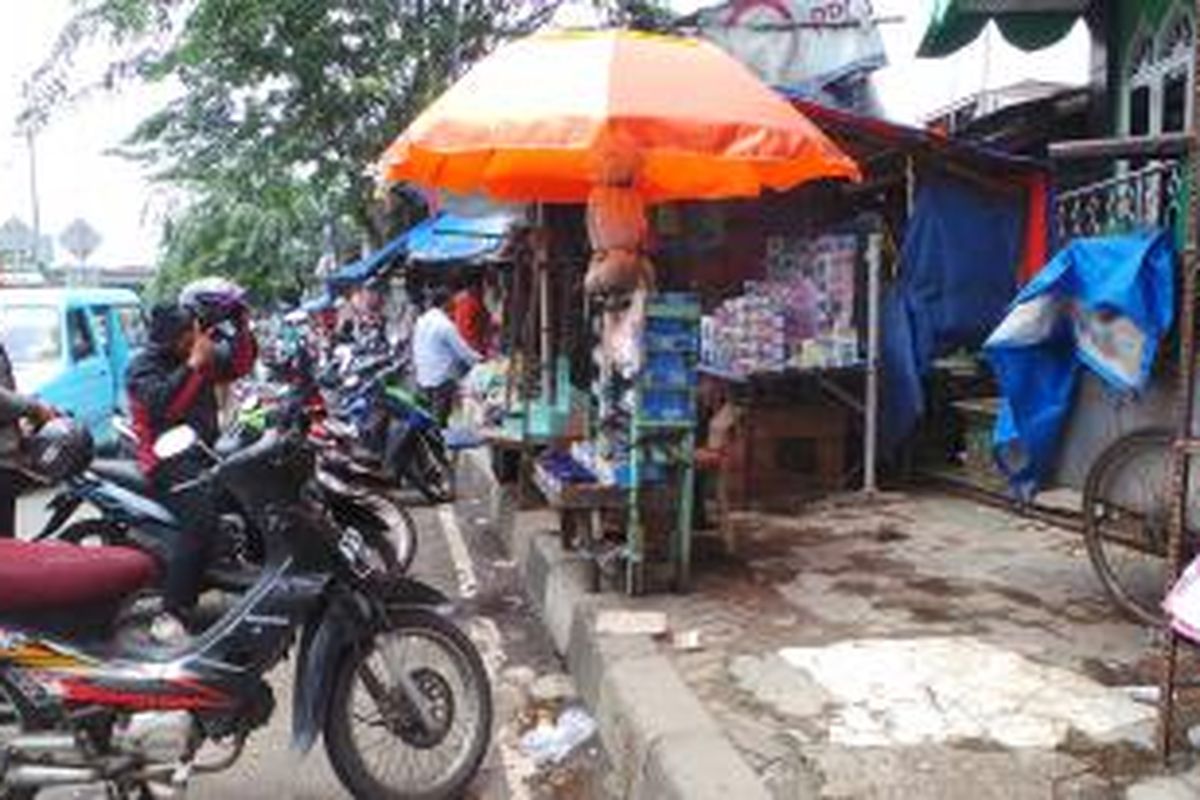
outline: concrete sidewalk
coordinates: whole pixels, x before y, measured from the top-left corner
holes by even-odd
[[[796,516],[738,514],[739,558],[699,558],[693,593],[639,598],[586,594],[586,567],[557,546],[557,519],[549,512],[523,512],[501,527],[524,576],[525,585],[601,725],[601,732],[628,797],[815,798],[1196,798],[1199,776],[1160,776],[1152,746],[1156,709],[1139,701],[1137,688],[1157,682],[1155,636],[1117,616],[1095,581],[1079,535],[959,498],[933,494],[889,497],[868,505],[855,496],[814,505]],[[675,633],[687,633],[698,646],[682,649],[644,637],[600,635],[593,624],[600,609],[661,610]],[[504,506],[493,489],[496,512]]]

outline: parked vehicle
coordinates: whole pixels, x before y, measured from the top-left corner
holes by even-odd
[[[405,363],[386,367],[376,360],[352,370],[342,381],[340,390],[329,404],[331,417],[324,425],[327,434],[342,445],[342,452],[356,458],[362,465],[370,466],[395,485],[408,485],[416,489],[431,503],[451,502],[454,495],[453,469],[440,426],[434,416],[416,396],[404,386]]]
[[[170,511],[152,499],[153,492],[135,461],[97,458],[84,471],[67,479],[48,503],[49,517],[35,540],[62,540],[78,544],[130,545],[161,555],[163,542],[173,537],[180,524]],[[384,495],[347,482],[323,467],[324,457],[317,461],[310,492],[341,527],[360,536],[381,570],[390,574],[404,574],[412,564],[417,548],[417,528],[409,511]],[[266,557],[263,534],[254,527],[252,510],[242,507],[233,493],[218,496],[221,507],[219,531],[214,532],[217,544],[207,583],[215,588],[242,589]],[[217,445],[217,452],[230,455],[253,445],[266,434],[272,421],[259,406],[245,410]],[[76,520],[76,511],[87,505],[99,514]],[[307,421],[297,418],[291,425],[302,434],[308,429]]]
[[[458,798],[478,770],[490,741],[492,703],[487,674],[476,648],[445,613],[450,601],[434,588],[408,578],[380,574],[364,554],[363,543],[308,500],[315,454],[303,435],[270,433],[253,446],[219,462],[203,477],[253,511],[255,526],[267,535],[268,564],[257,581],[222,618],[198,637],[170,649],[132,644],[126,613],[135,594],[155,579],[153,559],[131,548],[84,548],[9,540],[0,542],[0,797],[26,800],[45,787],[104,783],[113,797],[168,796],[185,790],[190,777],[224,769],[235,763],[249,735],[278,713],[272,689],[264,677],[299,639],[292,717],[294,745],[307,752],[321,733],[335,773],[355,798]],[[187,429],[177,429],[161,437],[156,452],[164,460],[189,452],[197,437]],[[226,748],[225,757],[201,761],[198,754],[207,741]]]
[[[0,336],[13,364],[17,386],[23,392],[32,394],[69,413],[88,426],[98,444],[110,444],[114,435],[111,422],[114,413],[127,408],[124,378],[129,362],[144,342],[145,333],[140,302],[132,290],[81,288],[0,289]]]

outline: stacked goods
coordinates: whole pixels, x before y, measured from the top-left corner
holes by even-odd
[[[746,373],[778,370],[786,366],[788,354],[785,310],[780,302],[767,294],[750,293],[723,303],[701,329],[709,335],[703,349],[710,354],[712,365],[738,373]]]
[[[768,242],[768,282],[747,282],[744,295],[725,302],[702,325],[704,363],[737,374],[848,366],[858,362],[858,337],[853,325],[855,268],[857,261],[857,242],[853,236],[827,236],[812,240],[792,240],[775,236]]]

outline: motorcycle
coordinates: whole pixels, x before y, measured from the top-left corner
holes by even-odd
[[[453,469],[438,421],[419,399],[405,388],[400,378],[406,367],[399,363],[364,380],[357,374],[347,380],[339,402],[332,405],[331,419],[325,425],[327,433],[339,442],[342,452],[352,454],[365,450],[365,455],[354,460],[370,465],[375,473],[396,483],[406,483],[414,487],[429,501],[435,503],[451,502],[455,493]]]
[[[311,492],[315,458],[313,446],[297,432],[271,432],[248,448],[218,460],[201,478],[237,498],[267,540],[267,562],[256,581],[216,623],[187,643],[165,648],[129,642],[122,613],[138,592],[155,580],[155,562],[146,552],[124,547],[85,547],[0,540],[0,799],[28,800],[42,788],[104,783],[113,797],[166,797],[184,792],[191,777],[226,769],[236,762],[249,735],[276,714],[273,692],[263,677],[298,644],[292,711],[293,744],[306,753],[320,734],[337,778],[357,798],[446,798],[459,796],[478,770],[490,741],[492,702],[486,671],[475,647],[448,616],[449,600],[435,589],[412,579],[379,571],[359,535],[341,526]],[[156,454],[164,461],[194,451],[196,435],[187,427],[167,432],[156,445]],[[201,760],[198,754],[207,741],[225,748],[221,758]]]
[[[154,492],[134,461],[97,459],[84,472],[70,478],[49,502],[50,516],[34,538],[38,541],[54,539],[80,544],[130,545],[161,554],[163,545],[180,525],[171,512],[151,498]],[[408,509],[366,488],[348,483],[324,466],[325,458],[321,458],[315,471],[315,489],[338,523],[359,533],[384,571],[400,574],[407,571],[415,558],[417,545],[416,525]],[[205,582],[211,587],[237,591],[243,587],[264,559],[262,535],[255,528],[248,510],[240,507],[233,496],[222,496],[215,554]],[[231,454],[255,442],[275,420],[264,406],[246,404],[236,422],[217,445],[217,453]],[[71,521],[78,509],[87,504],[100,512],[99,518]],[[293,426],[303,410],[283,412]]]

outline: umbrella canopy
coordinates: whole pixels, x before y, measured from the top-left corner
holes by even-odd
[[[858,167],[810,122],[739,63],[713,45],[693,39],[622,31],[541,33],[506,46],[480,62],[424,112],[387,150],[380,164],[385,180],[408,181],[463,193],[482,192],[498,199],[553,202],[583,202],[601,178],[602,164],[615,153],[636,159],[636,188],[647,202],[753,196],[766,188],[782,190],[816,178],[858,178]]]

